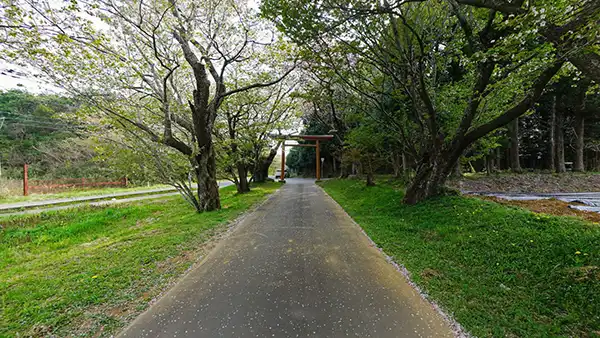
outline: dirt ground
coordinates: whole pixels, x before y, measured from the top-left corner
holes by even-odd
[[[487,192],[540,193],[573,192],[593,192],[600,191],[600,174],[596,173],[570,173],[561,174],[541,173],[527,173],[521,174],[501,173],[488,176],[479,174],[471,176],[466,176],[459,180],[454,179],[449,182],[449,185],[462,191]]]
[[[507,200],[495,197],[487,196],[477,196],[471,195],[472,198],[478,198],[496,202],[500,204],[515,206],[531,210],[537,213],[542,213],[563,216],[573,216],[580,217],[593,222],[600,222],[600,213],[573,209],[568,207],[569,203],[554,199],[520,201],[514,200]]]

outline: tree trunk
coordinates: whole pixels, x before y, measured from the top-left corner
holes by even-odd
[[[462,178],[463,174],[462,171],[462,167],[460,161],[461,160],[457,161],[452,172],[452,176],[458,178]]]
[[[336,175],[337,173],[337,167],[336,160],[335,156],[332,156],[332,161],[333,175]],[[330,177],[332,177],[331,175]]]
[[[573,169],[573,171],[581,172],[585,171],[584,160],[584,117],[582,111],[577,111],[576,115],[575,124],[576,144],[575,159]]]
[[[202,63],[190,47],[190,43],[186,38],[186,33],[183,29],[172,33],[182,48],[184,56],[193,71],[196,86],[193,92],[193,101],[188,101],[192,115],[192,122],[198,153],[193,155],[190,151],[189,156],[194,158],[198,187],[198,197],[201,211],[209,211],[220,209],[220,203],[219,190],[216,178],[216,160],[214,146],[212,137],[214,124],[217,115],[217,111],[223,99],[220,95],[226,90],[222,82],[216,84],[215,91],[216,99],[210,102],[210,89],[211,83],[208,78],[206,64],[213,70],[210,60],[204,58]],[[167,137],[173,144],[179,143],[172,137]],[[171,117],[167,116],[165,120],[169,121]]]
[[[402,165],[403,177],[406,183],[409,179],[409,173],[410,175],[408,160],[406,156],[405,152],[402,152],[401,158],[402,162]]]
[[[578,89],[577,100],[574,107],[575,115],[575,134],[576,138],[575,151],[575,158],[573,166],[573,171],[581,172],[585,171],[584,156],[584,143],[585,105],[586,93],[590,85],[590,80],[584,78],[584,79],[578,82]]]
[[[519,130],[519,123],[518,119],[514,119],[509,125],[508,129],[510,136],[510,159],[511,171],[517,173],[521,173],[522,171],[520,164],[519,145],[519,136],[518,138]]]
[[[245,165],[243,164],[237,164],[236,167],[237,167],[238,181],[236,185],[237,191],[239,193],[246,193],[250,191],[250,189],[247,176],[247,172],[248,172]]]
[[[549,166],[550,170],[554,170],[556,166],[556,155],[555,151],[556,147],[555,133],[556,129],[556,104],[557,98],[555,94],[552,99],[551,114],[549,129],[550,136],[549,137]]]
[[[366,186],[370,187],[371,186],[375,186],[373,175],[373,174],[369,172],[366,176]]]
[[[556,138],[555,142],[556,148],[555,152],[556,156],[555,163],[555,169],[557,173],[562,173],[566,172],[565,160],[564,153],[564,133],[563,129],[564,119],[564,114],[561,106],[561,109],[557,109],[556,113],[555,136]]]
[[[502,170],[502,154],[501,147],[497,147],[495,150],[494,159],[495,159],[494,168],[492,169],[497,170]]]
[[[261,164],[260,168],[254,172],[254,182],[259,183],[265,183],[268,177],[268,172],[270,165],[265,165]]]
[[[486,173],[488,176],[494,173],[494,160],[490,152],[485,156],[486,172]]]
[[[362,162],[361,165],[366,175],[366,186],[370,187],[371,186],[375,186],[374,177],[374,173],[372,164],[372,160],[370,158],[366,160],[369,162],[365,165],[362,165]]]
[[[447,163],[444,161],[436,162],[431,160],[421,162],[417,168],[416,174],[406,192],[403,203],[413,205],[430,197],[438,195],[442,192],[442,187],[443,187],[449,172]],[[454,163],[452,163],[450,168],[454,168]]]
[[[401,177],[402,167],[402,161],[401,154],[395,151],[393,152],[392,153],[392,165],[394,174],[394,178],[398,179],[399,178]]]
[[[350,166],[345,152],[342,148],[342,152],[341,152],[339,165],[340,169],[340,174],[339,178],[342,179],[347,179],[350,174]]]
[[[346,163],[342,162],[341,161],[340,168],[340,177],[341,179],[345,179],[348,178],[349,174],[349,167]]]
[[[208,86],[201,90],[205,93],[201,94],[198,90],[194,91],[194,100],[195,104],[191,106],[193,113],[194,128],[196,132],[196,141],[200,152],[194,156],[196,164],[196,171],[198,187],[198,198],[201,211],[211,211],[221,209],[219,190],[216,175],[216,158],[212,136],[213,121],[212,117],[216,116],[216,112],[206,108],[202,104],[204,99],[202,97],[207,95],[208,90]]]
[[[280,144],[279,144],[273,148],[271,148],[267,157],[259,158],[258,162],[254,169],[253,178],[254,182],[259,183],[263,183],[267,181],[268,175],[268,171],[273,161],[277,154],[277,150]]]
[[[234,127],[235,123],[228,116],[228,120],[230,139],[232,142],[229,149],[231,158],[235,160],[230,169],[230,174],[233,176],[237,191],[240,194],[246,193],[250,191],[247,175],[248,171],[246,165],[241,161],[243,160],[239,157],[244,156],[238,153],[238,146],[236,142],[236,135]]]
[[[211,143],[210,149],[195,156],[196,164],[196,172],[198,187],[198,195],[200,211],[211,211],[220,209],[221,205],[220,204],[219,189],[216,177],[216,160],[214,150]]]

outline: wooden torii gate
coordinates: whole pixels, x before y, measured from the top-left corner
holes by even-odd
[[[334,135],[288,135],[286,136],[279,136],[276,138],[283,138],[281,158],[281,171],[280,182],[283,182],[285,179],[285,147],[316,147],[316,179],[319,180],[321,179],[321,170],[320,147],[320,141],[328,141],[333,139]],[[315,141],[315,144],[285,144],[286,140],[294,140]]]

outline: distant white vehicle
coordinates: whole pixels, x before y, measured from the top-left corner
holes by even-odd
[[[281,171],[280,169],[276,169],[275,174],[275,179],[277,179],[281,178]],[[288,175],[288,171],[287,168],[284,172],[285,177],[289,176]]]

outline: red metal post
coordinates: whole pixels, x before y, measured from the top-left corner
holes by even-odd
[[[28,196],[29,192],[28,172],[28,164],[24,164],[23,169],[23,192],[24,196]]]
[[[282,154],[281,169],[280,178],[280,182],[284,181],[285,177],[285,145],[286,144],[282,143]]]

